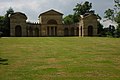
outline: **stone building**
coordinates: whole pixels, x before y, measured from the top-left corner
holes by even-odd
[[[38,18],[39,18],[39,23],[34,23],[26,22],[27,18],[27,17],[24,13],[18,12],[14,12],[16,13],[11,14],[10,19],[10,35],[14,37],[42,37],[46,36],[44,37],[51,36],[83,36],[81,37],[88,36],[97,36],[97,16],[95,14],[91,13],[86,14],[81,16],[80,19],[79,23],[68,25],[63,24],[63,14],[57,11],[53,10],[50,10],[40,14]]]

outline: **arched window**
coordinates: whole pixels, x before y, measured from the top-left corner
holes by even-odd
[[[76,36],[79,36],[79,27],[77,27],[76,32]]]
[[[21,37],[22,35],[22,30],[20,25],[17,25],[15,28],[15,36],[17,37]]]
[[[54,27],[51,27],[51,36],[54,36]]]
[[[81,25],[81,37],[83,35],[82,32],[83,30]]]
[[[33,37],[33,31],[32,27],[29,27],[29,37]]]
[[[28,26],[26,26],[26,35],[28,38]]]
[[[69,32],[68,28],[65,28],[64,31],[64,36],[69,36]]]
[[[93,36],[93,26],[88,26],[88,36]]]
[[[39,37],[39,29],[37,28],[35,28],[35,37]]]
[[[70,31],[71,32],[71,36],[74,36],[74,31],[75,33],[74,28],[73,26]]]
[[[57,21],[53,19],[52,19],[48,21],[47,24],[57,24]]]

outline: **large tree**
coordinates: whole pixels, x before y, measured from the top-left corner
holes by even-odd
[[[74,23],[73,19],[73,15],[69,14],[71,15],[69,15],[65,17],[64,18],[64,24],[73,24]]]
[[[4,22],[5,20],[4,16],[0,16],[0,38],[2,36],[4,27]]]
[[[75,14],[80,15],[82,15],[88,12],[89,12],[92,7],[92,3],[89,3],[87,0],[86,2],[82,4],[83,3],[77,3],[77,4],[73,10],[74,10]]]
[[[79,22],[79,19],[80,15],[84,15],[86,13],[90,12],[90,10],[92,7],[92,3],[91,3],[87,1],[83,2],[85,3],[77,3],[77,4],[74,9],[73,8],[74,14],[73,19],[74,23]]]
[[[120,37],[120,0],[114,0],[114,8],[112,9],[107,9],[105,12],[105,18],[109,20],[111,20],[117,22],[118,25],[116,30],[115,33],[117,34],[114,34],[118,37]]]
[[[117,10],[115,11],[120,10],[120,0],[114,0],[115,4],[114,6],[116,7],[113,9]]]
[[[84,15],[85,13],[90,12],[90,10],[92,7],[92,3],[91,3],[87,1],[83,2],[85,3],[77,3],[77,4],[74,9],[73,8],[74,14],[73,15],[69,15],[64,18],[64,23],[67,24],[65,23],[70,24],[79,22],[79,19],[80,15]]]
[[[4,20],[5,20],[4,16],[0,16],[0,32],[4,26]]]
[[[114,18],[114,10],[112,9],[108,9],[104,12],[105,14],[104,18],[106,18],[108,20],[112,20],[113,22]]]
[[[10,20],[9,16],[10,18],[10,14],[14,13],[14,11],[11,7],[5,12],[7,13],[3,16],[0,16],[0,32],[3,32],[3,36],[8,36],[6,37],[10,36]]]
[[[5,16],[4,25],[4,36],[10,36],[10,17],[9,19],[10,15],[10,14],[14,13],[14,10],[10,7],[6,12]]]

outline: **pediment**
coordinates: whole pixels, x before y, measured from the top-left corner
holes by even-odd
[[[59,12],[52,9],[53,10],[50,10],[40,14],[39,17],[43,15],[63,15],[63,14]]]
[[[23,13],[19,12],[17,12],[12,14],[11,13],[10,18],[21,19],[19,18],[26,19],[27,19],[27,16]]]
[[[87,19],[91,18],[89,19],[93,18],[91,19],[97,19],[97,16],[94,14],[90,14],[82,18]]]

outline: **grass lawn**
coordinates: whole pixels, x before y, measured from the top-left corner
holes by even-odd
[[[37,37],[29,38],[24,38],[26,37],[18,38],[14,38],[10,37],[12,38],[0,38],[0,58],[3,59],[8,59],[8,61],[0,61],[0,80],[120,80],[120,38],[99,38],[95,37],[91,38],[87,37],[83,38],[79,37],[49,37],[35,38]]]

